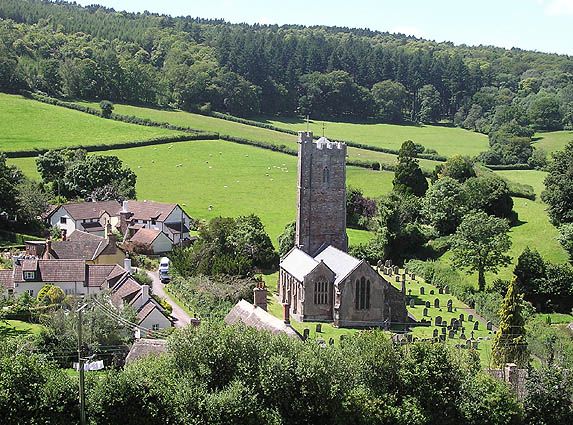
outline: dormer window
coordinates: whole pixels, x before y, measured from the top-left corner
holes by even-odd
[[[23,275],[24,280],[29,281],[35,280],[36,276],[36,272],[34,271],[25,271],[24,270]]]

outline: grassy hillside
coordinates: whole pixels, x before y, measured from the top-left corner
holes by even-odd
[[[11,151],[56,148],[69,146],[103,144],[110,144],[134,140],[143,140],[157,137],[175,135],[180,133],[160,128],[148,127],[108,120],[80,112],[27,99],[21,96],[0,93],[0,151]]]
[[[573,140],[573,131],[557,131],[553,132],[543,132],[534,134],[534,139],[536,139],[534,146],[542,148],[548,152],[552,152],[560,150],[564,148],[566,144]]]
[[[178,202],[194,217],[207,219],[218,216],[235,216],[253,213],[260,216],[274,242],[286,224],[295,219],[296,199],[296,157],[258,148],[222,141],[194,141],[182,143],[107,151],[121,158],[138,176],[137,189],[138,198],[160,201]],[[393,173],[352,167],[347,167],[347,185],[361,188],[367,196],[378,196],[391,190]],[[9,160],[22,168],[27,175],[37,176],[33,157]],[[351,243],[364,242],[369,236],[369,232],[349,230]]]
[[[426,125],[413,126],[370,123],[351,123],[311,120],[308,128],[316,134],[322,134],[324,124],[324,130],[327,137],[343,139],[386,148],[399,149],[404,140],[412,140],[426,147],[437,150],[439,154],[449,156],[460,154],[474,156],[488,149],[488,139],[485,135],[458,128]],[[306,122],[299,119],[279,119],[273,118],[261,121],[280,127],[292,130],[306,128]]]

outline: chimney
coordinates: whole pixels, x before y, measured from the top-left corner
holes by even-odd
[[[142,290],[141,288],[142,294],[142,304],[144,304],[148,301],[150,297],[149,292],[149,286],[147,285],[142,285]]]
[[[124,268],[130,275],[132,274],[132,270],[131,259],[129,258],[125,258],[124,261]]]
[[[45,244],[45,250],[43,254],[43,258],[45,259],[49,259],[51,255],[52,247],[52,243],[51,239],[46,239]]]
[[[108,245],[116,246],[117,241],[117,237],[116,236],[113,232],[111,222],[107,221],[105,233],[105,237],[108,241]]]
[[[254,306],[262,309],[267,312],[267,290],[265,286],[264,282],[258,282],[256,286],[253,290],[254,300]]]
[[[61,229],[61,235],[62,241],[66,241],[67,239],[67,230],[65,229]]]
[[[122,210],[120,212],[126,213],[129,212],[128,207],[128,200],[124,200],[122,203]]]
[[[290,304],[288,303],[284,303],[283,306],[283,319],[285,324],[290,324]]]

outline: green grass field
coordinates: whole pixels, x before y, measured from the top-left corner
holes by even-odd
[[[31,335],[39,333],[42,328],[42,325],[30,323],[17,320],[0,320],[0,339],[9,337]]]
[[[138,175],[137,190],[138,199],[151,199],[159,201],[180,203],[190,215],[197,218],[207,219],[217,216],[236,216],[254,213],[261,217],[274,243],[286,224],[295,219],[296,203],[296,157],[254,147],[222,141],[194,141],[190,142],[107,151],[103,154],[117,155]],[[347,184],[364,190],[365,195],[373,197],[382,195],[391,189],[393,173],[352,167],[347,167]],[[9,161],[22,168],[27,175],[36,176],[34,158],[23,158]],[[352,244],[367,241],[370,232],[349,229],[349,236]]]
[[[326,136],[330,138],[348,140],[379,147],[398,149],[405,140],[412,140],[428,148],[435,149],[441,155],[450,156],[457,154],[474,156],[488,149],[489,145],[487,136],[477,133],[458,128],[427,125],[414,126],[371,123],[351,123],[311,120],[308,128],[316,134],[322,134],[323,128]],[[271,118],[260,120],[278,127],[294,130],[306,129],[306,121],[298,119],[283,119]]]
[[[107,144],[136,140],[145,140],[163,136],[177,135],[181,133],[160,128],[142,126],[104,119],[84,113],[35,101],[16,95],[11,95],[0,93],[0,151],[11,151],[41,149],[57,148],[82,145]]]
[[[566,144],[573,140],[573,131],[557,131],[553,132],[542,132],[534,134],[534,139],[537,139],[534,144],[534,146],[541,148],[550,153],[560,150],[564,148]]]
[[[546,172],[538,170],[504,170],[500,171],[495,171],[495,174],[505,178],[509,181],[517,183],[524,184],[532,186],[535,192],[536,197],[536,201],[540,201],[540,197],[542,192],[545,188],[544,184],[544,180],[547,174]]]

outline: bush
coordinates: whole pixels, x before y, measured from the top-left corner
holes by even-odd
[[[152,278],[143,270],[138,270],[137,272],[132,274],[132,277],[141,285],[146,285],[151,287],[152,283]]]

